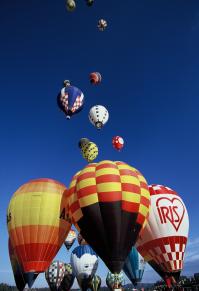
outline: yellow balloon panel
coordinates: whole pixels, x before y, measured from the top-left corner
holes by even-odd
[[[71,224],[68,218],[68,212],[65,207],[67,199],[67,190],[64,185],[56,181],[49,179],[37,179],[29,182],[22,186],[16,191],[11,200],[8,208],[7,217],[9,235],[14,249],[22,265],[25,272],[43,272],[49,265],[65,240],[71,227]]]

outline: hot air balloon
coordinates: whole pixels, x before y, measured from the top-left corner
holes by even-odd
[[[92,142],[87,142],[89,143],[84,144],[81,148],[82,155],[84,159],[86,159],[89,163],[96,159],[98,155],[98,148],[96,144]]]
[[[79,233],[77,238],[79,245],[87,245],[87,243],[84,239],[80,233]]]
[[[150,196],[147,184],[145,179],[138,170],[122,162],[114,162],[107,160],[87,165],[83,170],[79,172],[73,177],[68,193],[67,205],[72,223],[77,224],[81,234],[89,245],[92,247],[105,263],[112,273],[118,273],[122,270],[125,259],[136,241],[141,230],[145,224],[148,216],[150,201]]]
[[[81,150],[82,146],[83,146],[89,143],[91,141],[87,138],[81,138],[78,144],[78,145]]]
[[[8,245],[10,260],[14,276],[15,281],[17,288],[19,291],[23,291],[25,287],[26,284],[23,272],[21,265],[20,265],[15,253],[14,252],[13,248],[11,244],[10,239],[8,241]]]
[[[101,19],[98,21],[98,25],[97,26],[100,31],[104,31],[107,27],[107,21],[103,19]]]
[[[69,222],[67,209],[65,209],[66,199],[66,187],[57,181],[43,178],[43,179],[32,180],[23,185],[16,191],[11,199],[7,212],[7,221],[9,236],[15,253],[24,272],[25,279],[30,287],[34,281],[35,273],[44,272],[48,267],[64,242],[71,227],[71,223]]]
[[[141,282],[143,276],[145,265],[146,264],[142,256],[140,255],[135,247],[134,246],[128,255],[128,256],[125,262],[123,269],[125,273],[134,286],[137,286],[137,282]]]
[[[91,278],[93,279],[89,281],[88,288],[92,291],[98,291],[100,288],[101,284],[101,280],[100,276],[96,275],[93,276],[95,277]]]
[[[102,78],[100,73],[98,72],[95,72],[91,73],[89,77],[90,79],[91,84],[95,85],[99,85],[97,84],[101,83]]]
[[[71,288],[74,282],[75,278],[74,274],[73,273],[71,264],[65,264],[65,272],[64,277],[62,281],[60,286],[59,291],[69,291]]]
[[[123,148],[124,144],[124,142],[123,138],[119,136],[115,136],[114,138],[113,136],[112,143],[113,147],[117,150],[119,151]]]
[[[79,245],[79,246],[75,248],[72,252],[71,257],[71,263],[74,275],[75,275],[82,290],[85,290],[87,287],[88,281],[92,279],[95,274],[96,271],[98,266],[98,257],[97,255],[89,245]]]
[[[137,249],[144,258],[165,281],[169,287],[176,282],[179,278],[183,265],[184,254],[188,237],[189,221],[187,210],[180,196],[173,190],[168,187],[160,185],[150,185],[149,189],[151,197],[151,208],[148,221],[139,238],[136,244]]]
[[[92,6],[94,2],[94,0],[86,0],[87,7],[88,6]]]
[[[92,107],[89,112],[89,119],[92,124],[98,129],[101,129],[107,122],[109,118],[109,114],[107,109],[104,106],[100,105],[96,105]]]
[[[53,261],[47,270],[46,269],[45,276],[46,280],[49,286],[51,291],[58,291],[65,274],[65,265],[63,262],[57,261]]]
[[[66,9],[70,12],[74,11],[76,7],[76,4],[74,0],[66,0]]]
[[[64,83],[64,88],[62,88],[60,93],[58,94],[57,98],[57,102],[59,107],[65,114],[68,120],[69,119],[70,119],[72,115],[73,115],[79,112],[83,109],[84,101],[84,95],[80,89],[71,85],[69,80],[65,80]]]
[[[75,231],[74,230],[70,230],[66,239],[64,243],[65,247],[66,245],[67,250],[69,250],[71,248],[75,241],[77,236]]]
[[[109,289],[112,290],[117,289],[122,287],[124,283],[124,274],[122,271],[118,274],[113,274],[110,272],[108,272],[106,279],[106,283]]]

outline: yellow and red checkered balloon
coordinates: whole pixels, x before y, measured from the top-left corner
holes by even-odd
[[[148,217],[150,202],[150,196],[147,183],[145,179],[139,171],[125,163],[121,162],[114,162],[107,160],[97,163],[89,164],[81,171],[74,176],[71,182],[68,193],[67,206],[71,220],[78,228],[81,234],[87,242],[96,252],[100,256],[112,273],[119,273],[123,266],[124,261],[132,247],[135,243],[139,234],[146,222]]]

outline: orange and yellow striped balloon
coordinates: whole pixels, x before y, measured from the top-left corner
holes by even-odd
[[[7,220],[9,236],[15,252],[23,268],[24,273],[44,272],[49,266],[51,262],[64,242],[71,227],[71,223],[68,222],[66,210],[64,207],[67,193],[66,187],[62,184],[52,179],[39,179],[35,180],[32,180],[22,186],[16,191],[11,199],[7,212]]]
[[[73,223],[78,226],[81,234],[89,244],[103,260],[112,273],[119,273],[121,270],[126,257],[135,243],[140,232],[146,223],[148,217],[150,202],[150,196],[147,183],[145,179],[139,171],[123,162],[114,162],[107,160],[97,163],[89,164],[81,171],[74,176],[69,187],[67,205],[69,211],[69,215]]]

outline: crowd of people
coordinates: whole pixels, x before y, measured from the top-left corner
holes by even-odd
[[[181,291],[194,291],[199,290],[199,273],[195,273],[193,277],[189,277],[189,278],[185,276],[182,276],[179,281],[176,287],[173,287],[172,290]],[[166,285],[163,281],[159,281],[155,283],[153,291],[154,290],[168,290],[168,289]]]

